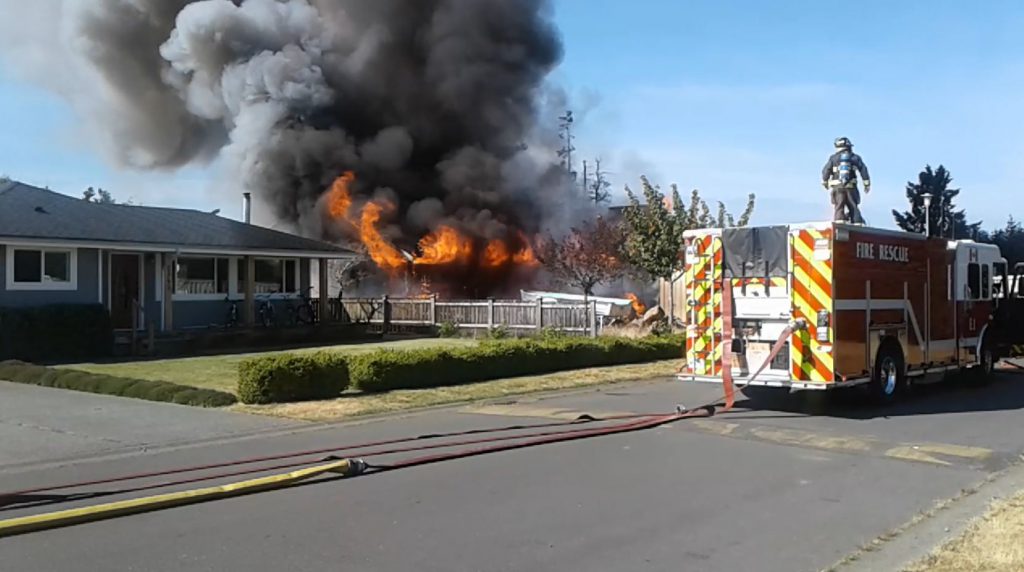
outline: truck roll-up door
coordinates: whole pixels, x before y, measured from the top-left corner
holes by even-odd
[[[722,233],[724,274],[726,278],[759,278],[786,277],[788,273],[788,227],[783,226],[725,229]]]

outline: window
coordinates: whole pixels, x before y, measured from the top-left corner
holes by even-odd
[[[981,299],[987,300],[991,298],[991,282],[990,267],[987,263],[981,266]]]
[[[1003,262],[995,262],[993,265],[993,285],[992,290],[993,298],[997,298],[999,299],[1006,298],[1006,291],[1008,286],[1007,265]]]
[[[299,292],[298,275],[298,260],[268,259],[259,258],[254,261],[255,272],[254,277],[254,294],[284,293],[293,294]],[[240,292],[244,292],[247,272],[247,267],[244,259],[240,259],[238,270],[238,286]]]
[[[177,260],[175,287],[175,293],[186,295],[227,295],[229,291],[230,265],[230,260],[226,258],[182,257]]]
[[[11,250],[7,265],[7,288],[13,290],[75,290],[77,286],[77,250],[43,249],[15,249]]]
[[[967,280],[968,292],[968,300],[976,300],[980,299],[981,289],[981,276],[980,265],[976,263],[970,263],[968,266]]]

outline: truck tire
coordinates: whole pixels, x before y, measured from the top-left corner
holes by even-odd
[[[892,403],[902,397],[906,390],[907,381],[904,355],[898,343],[889,341],[882,344],[877,354],[871,382],[869,387],[872,397],[876,402],[884,404]]]
[[[983,338],[978,358],[979,363],[972,368],[968,373],[973,385],[988,385],[992,380],[997,359],[995,351],[987,337]]]

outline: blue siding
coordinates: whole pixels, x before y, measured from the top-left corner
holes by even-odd
[[[0,245],[0,306],[11,307],[28,307],[52,304],[97,304],[100,300],[99,252],[95,249],[78,249],[77,261],[78,279],[78,288],[74,291],[6,291],[6,260],[9,250],[6,246]]]

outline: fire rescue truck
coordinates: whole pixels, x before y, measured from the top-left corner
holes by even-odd
[[[1024,264],[1010,271],[997,246],[965,240],[958,241],[844,223],[829,222],[762,227],[694,230],[685,234],[685,268],[683,277],[687,307],[686,364],[678,377],[688,380],[795,389],[829,389],[864,384],[881,401],[895,400],[910,383],[947,377],[952,373],[967,372],[981,383],[990,376],[997,361],[1014,355],[1014,347],[1024,342],[1024,302],[1021,285]]]

